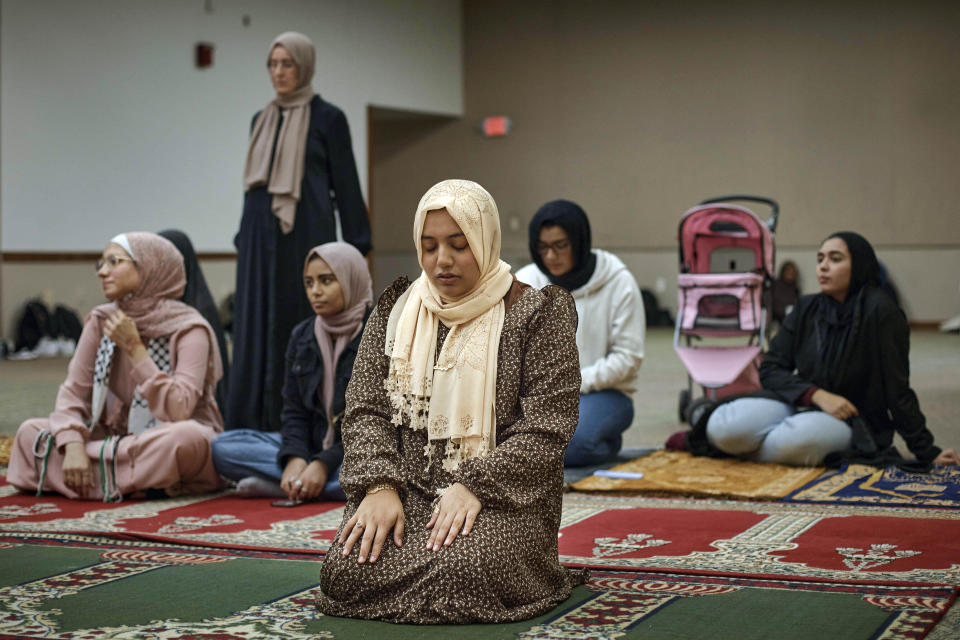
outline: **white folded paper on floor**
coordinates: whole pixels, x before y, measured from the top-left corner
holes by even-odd
[[[614,471],[612,470],[598,470],[593,473],[593,475],[620,479],[639,479],[643,478],[643,473],[639,472]]]

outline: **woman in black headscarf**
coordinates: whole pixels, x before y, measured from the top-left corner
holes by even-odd
[[[576,336],[581,372],[581,382],[578,427],[565,453],[564,466],[573,467],[599,464],[616,458],[622,445],[622,434],[632,423],[634,412],[632,394],[644,351],[645,316],[642,298],[634,277],[619,258],[611,253],[591,247],[591,230],[586,213],[575,203],[565,200],[556,200],[544,204],[532,218],[529,228],[529,247],[533,263],[517,271],[517,279],[540,289],[551,284],[567,289],[573,297],[579,318]]]
[[[700,419],[697,426],[705,428],[707,444],[725,453],[758,461],[800,465],[838,464],[845,461],[885,464],[903,461],[892,444],[895,430],[901,435],[920,465],[960,463],[956,451],[937,447],[909,383],[909,330],[904,313],[880,286],[880,270],[874,250],[866,239],[854,232],[837,232],[825,239],[817,253],[817,274],[821,293],[801,297],[773,340],[760,369],[761,383],[771,397],[742,398],[722,405]],[[697,453],[696,427],[689,442]]]
[[[180,230],[170,229],[158,232],[159,235],[171,241],[183,256],[186,273],[186,286],[179,300],[196,309],[210,325],[217,339],[222,366],[223,374],[218,383],[215,396],[218,407],[224,408],[228,386],[227,380],[229,368],[225,336],[216,304],[206,282],[193,246],[188,236]]]

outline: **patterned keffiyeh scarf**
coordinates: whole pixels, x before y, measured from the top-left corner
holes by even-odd
[[[101,417],[108,393],[108,387],[116,345],[108,337],[103,336],[100,342],[95,363],[94,373],[91,420],[88,427],[92,430]],[[157,421],[150,411],[147,401],[137,387],[129,409],[127,434],[139,434],[154,426]],[[169,336],[148,339],[146,349],[151,359],[160,370],[168,374],[172,372],[169,344]]]

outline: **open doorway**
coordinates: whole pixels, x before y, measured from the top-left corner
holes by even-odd
[[[411,227],[415,207],[425,189],[435,182],[448,176],[425,176],[423,168],[410,162],[411,154],[415,158],[418,147],[429,154],[429,139],[443,129],[459,120],[454,117],[370,105],[367,110],[368,136],[368,203],[374,250],[370,262],[376,296],[400,275],[406,275],[412,279],[418,277],[420,272],[412,242]]]

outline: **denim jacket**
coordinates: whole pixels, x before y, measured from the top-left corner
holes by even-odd
[[[363,331],[345,348],[336,364],[333,410],[336,431],[333,444],[329,449],[323,451],[322,444],[328,428],[326,413],[320,395],[320,389],[324,374],[322,356],[314,334],[315,319],[311,317],[298,324],[293,331],[287,346],[281,418],[281,434],[282,440],[277,459],[279,466],[283,469],[290,457],[300,457],[309,462],[320,460],[326,464],[328,474],[332,474],[342,462],[343,452],[339,421],[345,409],[345,394]]]

